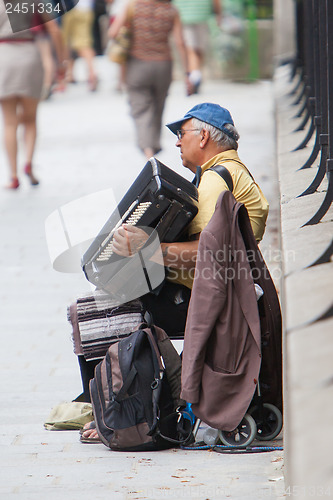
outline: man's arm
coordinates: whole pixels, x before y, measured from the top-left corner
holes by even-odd
[[[199,235],[195,235],[195,239],[185,242],[161,243],[161,247],[163,259],[164,266],[177,269],[185,269],[189,270],[195,267],[198,247],[199,239]]]
[[[122,26],[126,25],[126,23],[130,21],[133,16],[131,10],[133,10],[134,5],[132,1],[132,0],[126,4],[126,5],[115,17],[110,26],[108,30],[108,37],[112,39],[116,38]]]
[[[191,241],[167,243],[161,242],[161,250],[151,257],[151,260],[167,267],[179,269],[191,269],[195,267],[197,250],[198,248],[199,234],[191,236]],[[129,257],[138,252],[145,244],[149,236],[146,232],[141,229],[130,225],[124,224],[114,233],[112,246],[114,251],[119,255]],[[162,256],[163,262],[160,261]]]

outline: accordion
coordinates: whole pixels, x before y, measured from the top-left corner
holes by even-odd
[[[106,291],[121,303],[127,302],[154,290],[160,285],[165,276],[164,267],[151,261],[150,257],[158,248],[160,242],[168,242],[179,241],[184,238],[186,227],[196,214],[198,210],[198,193],[196,187],[190,182],[182,177],[155,158],[151,158],[146,164],[102,229],[83,256],[82,261],[82,268],[87,279],[99,289]],[[123,257],[114,252],[112,246],[113,234],[124,223],[140,227],[150,234],[149,238],[143,249],[131,257]]]

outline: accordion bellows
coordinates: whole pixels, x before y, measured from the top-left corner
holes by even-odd
[[[135,300],[119,305],[107,295],[103,294],[86,295],[79,298],[68,307],[67,317],[73,328],[72,333],[75,354],[84,356],[86,360],[91,360],[103,358],[110,345],[127,336],[138,329],[143,320],[143,308],[140,300]]]

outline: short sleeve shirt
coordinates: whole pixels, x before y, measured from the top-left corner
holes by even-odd
[[[233,193],[237,201],[243,203],[247,209],[253,231],[257,241],[261,240],[264,234],[269,207],[268,202],[261,190],[245,166],[239,159],[237,152],[234,150],[229,150],[215,156],[202,166],[202,174],[200,184],[198,189],[199,195],[199,208],[198,213],[192,222],[189,229],[189,234],[192,235],[201,232],[208,223],[214,212],[217,200],[221,192],[228,189],[227,184],[219,174],[209,169],[215,165],[222,165],[226,167],[230,173],[233,181]]]
[[[172,61],[172,55],[169,38],[173,29],[177,11],[173,5],[169,2],[154,0],[136,0],[134,4],[134,13],[131,26],[131,31],[132,39],[130,52],[132,57],[142,60],[149,61]]]
[[[221,176],[216,172],[208,169],[215,165],[222,165],[226,167],[230,173],[233,181],[233,193],[237,201],[243,203],[247,209],[250,221],[255,237],[258,242],[262,239],[265,229],[269,206],[268,201],[246,167],[239,159],[237,152],[234,150],[228,150],[215,156],[203,165],[201,179],[198,189],[199,199],[198,213],[189,226],[189,236],[201,233],[210,220],[215,210],[217,200],[222,191],[228,190],[228,186]],[[179,270],[171,269],[170,274],[171,280],[191,288],[193,283],[193,272],[188,273],[187,270]]]
[[[184,25],[189,24],[197,24],[208,21],[211,16],[213,11],[212,0],[173,0],[174,5],[176,6],[179,12],[181,20]]]

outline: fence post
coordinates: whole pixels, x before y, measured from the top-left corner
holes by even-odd
[[[258,31],[257,26],[256,5],[255,0],[247,0],[248,12],[247,16],[249,29],[248,29],[250,69],[249,70],[248,79],[251,81],[256,81],[259,77],[259,66],[258,43]]]

